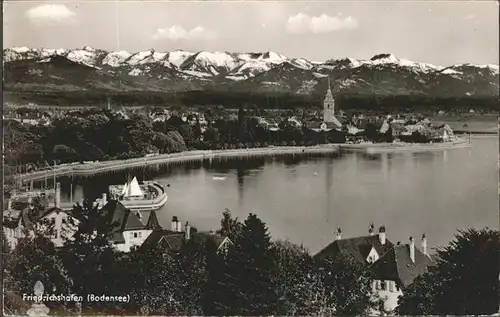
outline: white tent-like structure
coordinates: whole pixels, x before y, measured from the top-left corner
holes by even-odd
[[[133,198],[143,198],[144,194],[141,189],[138,182],[136,177],[134,177],[131,181],[126,183],[125,185],[122,193],[124,198],[128,199]]]

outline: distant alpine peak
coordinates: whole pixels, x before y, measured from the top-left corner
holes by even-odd
[[[13,47],[9,49],[11,50],[18,53],[26,53],[30,51],[31,49],[27,47]]]
[[[355,94],[362,93],[387,95],[405,93],[454,96],[466,93],[473,96],[488,95],[498,95],[498,65],[479,65],[463,64],[444,67],[407,60],[388,53],[378,54],[369,59],[346,58],[336,58],[321,62],[312,61],[298,56],[286,56],[271,50],[256,52],[200,51],[188,51],[181,49],[166,52],[148,48],[141,51],[132,52],[120,50],[110,51],[85,46],[74,49],[48,49],[24,47],[14,47],[3,50],[6,82],[10,81],[13,88],[32,89],[34,82],[37,86],[44,81],[50,81],[42,88],[48,90],[67,89],[59,87],[66,82],[68,89],[91,89],[95,88],[115,90],[130,89],[141,89],[149,91],[200,89],[206,84],[223,89],[239,89],[243,91],[272,92],[281,92],[301,94],[324,93],[326,78],[330,76],[334,90]]]
[[[82,50],[87,51],[93,52],[97,50],[89,46],[84,46],[82,49]]]
[[[354,69],[361,67],[386,67],[396,69],[405,69],[415,73],[426,73],[441,72],[455,76],[459,76],[464,68],[478,68],[487,70],[493,74],[498,74],[498,65],[477,65],[465,64],[443,67],[425,63],[415,62],[397,57],[391,53],[383,53],[375,55],[370,60],[356,59],[348,57],[337,59],[331,59],[324,62],[318,62],[299,57],[288,57],[271,50],[263,52],[248,52],[242,53],[222,51],[205,51],[191,52],[178,48],[172,51],[164,52],[157,51],[153,48],[139,52],[117,51],[108,51],[86,46],[75,49],[51,49],[20,47],[13,47],[9,49],[4,49],[4,62],[10,62],[20,60],[41,60],[54,56],[60,56],[75,62],[95,67],[109,67],[113,68],[126,67],[152,69],[169,68],[186,73],[190,76],[200,76],[206,78],[221,74],[240,78],[246,78],[253,77],[271,70],[288,69],[311,70],[316,73]],[[139,70],[131,73],[139,73]]]

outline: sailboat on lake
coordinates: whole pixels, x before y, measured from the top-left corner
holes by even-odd
[[[164,187],[156,182],[150,181],[139,182],[136,177],[131,178],[129,176],[127,182],[123,185],[113,185],[109,186],[109,191],[111,199],[120,201],[125,207],[135,211],[149,211],[156,210],[164,206],[167,202],[168,196]]]

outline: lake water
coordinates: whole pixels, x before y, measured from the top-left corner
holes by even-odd
[[[398,241],[406,243],[411,235],[419,239],[424,232],[431,247],[445,244],[450,241],[458,228],[483,227],[498,228],[499,219],[498,186],[498,136],[472,138],[472,147],[435,152],[368,155],[357,153],[347,153],[337,157],[291,157],[233,160],[157,169],[128,171],[140,179],[153,179],[165,185],[170,184],[168,188],[169,202],[158,213],[161,224],[168,229],[173,215],[178,216],[182,222],[188,221],[200,230],[219,229],[222,212],[228,207],[236,217],[244,218],[250,213],[255,213],[267,224],[273,238],[287,239],[298,244],[303,244],[315,253],[334,239],[336,227],[341,227],[344,237],[367,235],[369,223],[373,221],[376,227],[386,225],[388,238],[394,243]],[[73,180],[73,198],[96,197],[106,190],[109,184],[125,183],[125,173]],[[62,181],[63,199],[69,199],[69,180]]]

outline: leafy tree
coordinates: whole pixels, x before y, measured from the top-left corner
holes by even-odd
[[[149,249],[141,248],[139,250],[133,251],[128,255],[127,264],[127,274],[128,284],[124,289],[131,297],[131,303],[126,305],[129,312],[138,313],[142,315],[174,315],[185,310],[181,296],[182,292],[180,290],[184,283],[180,263],[175,255],[169,254],[158,248]]]
[[[220,141],[221,137],[218,129],[211,126],[205,131],[204,135],[204,139],[207,141],[209,141],[215,144],[218,144]]]
[[[414,315],[418,314],[461,315],[490,315],[497,312],[499,308],[498,269],[499,261],[498,256],[499,236],[498,231],[485,228],[480,230],[472,229],[460,231],[455,235],[455,239],[437,252],[437,268],[415,280],[413,284],[408,287],[399,301],[398,312],[402,314]]]
[[[238,113],[239,136],[239,140],[245,143],[248,139],[248,124],[246,115],[245,110],[243,106],[240,106]]]
[[[193,130],[188,124],[185,123],[180,126],[178,131],[187,145],[189,145],[193,143],[194,140],[195,142],[195,136]]]
[[[202,309],[204,315],[213,316],[227,314],[231,309],[227,298],[232,298],[234,293],[227,281],[228,265],[223,256],[217,252],[217,246],[213,240],[208,240],[205,244],[206,264],[206,282],[202,289],[200,301]]]
[[[232,241],[238,241],[240,234],[241,236],[242,229],[242,225],[238,218],[233,218],[229,209],[226,209],[223,213],[223,217],[221,221],[221,229],[217,232],[223,236],[227,237]]]
[[[180,252],[177,256],[180,269],[180,278],[182,282],[178,289],[182,303],[182,309],[180,312],[185,315],[199,315],[203,313],[202,304],[202,300],[203,296],[202,292],[207,280],[207,272],[206,268],[207,264],[207,245],[201,241],[198,241],[194,235],[191,239],[185,242]],[[191,233],[194,234],[197,232],[197,228],[192,227]]]
[[[79,221],[77,230],[71,239],[67,241],[61,252],[64,264],[68,271],[74,282],[73,291],[76,294],[82,295],[86,298],[85,294],[108,295],[122,295],[123,293],[118,284],[123,277],[118,275],[115,267],[119,265],[121,256],[114,249],[111,243],[114,228],[119,224],[114,222],[89,201],[85,201],[82,205],[76,204],[72,211],[75,218]],[[83,308],[86,309],[115,309],[116,303],[102,302],[85,302]]]
[[[298,246],[286,241],[278,241],[273,243],[272,252],[274,263],[275,261],[273,276],[273,287],[277,301],[277,309],[275,314],[288,316],[293,315],[311,315],[319,312],[321,308],[321,302],[320,300],[323,295],[323,288],[321,280],[317,270],[313,265],[313,260],[304,248]]]
[[[351,256],[342,255],[337,257],[333,260],[328,258],[319,263],[321,270],[322,279],[325,290],[325,299],[323,305],[333,309],[337,315],[360,315],[367,314],[375,305],[375,298],[372,292],[372,278],[366,268],[350,257]]]
[[[46,237],[48,233],[39,226],[34,228],[33,234],[27,234],[26,237],[19,239],[16,249],[10,253],[9,264],[10,269],[9,274],[10,280],[9,291],[19,294],[32,294],[34,285],[37,281],[41,281],[48,293],[69,294],[73,285],[72,278],[58,254],[53,243]],[[53,310],[65,310],[65,306],[70,303],[60,302],[51,302],[46,304]]]
[[[53,156],[54,158],[63,162],[72,162],[79,161],[80,159],[80,155],[73,149],[68,146],[61,144],[59,144],[53,147]]]
[[[166,134],[167,140],[167,144],[165,148],[165,152],[168,153],[173,153],[185,151],[187,148],[183,138],[182,137],[178,132],[174,131],[170,131]]]
[[[372,123],[368,123],[365,128],[364,134],[367,138],[368,140],[373,141],[377,141],[379,137],[379,132],[376,125]]]

